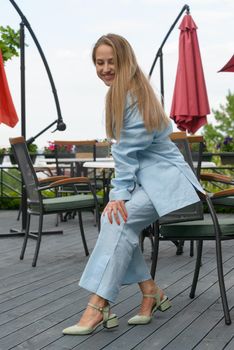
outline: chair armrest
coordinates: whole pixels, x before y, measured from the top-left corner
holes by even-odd
[[[220,191],[213,194],[211,198],[216,198],[225,197],[234,196],[234,187],[226,190],[224,190]]]
[[[85,183],[91,185],[90,179],[86,177],[71,177],[73,178],[69,178],[63,179],[53,182],[47,186],[44,187],[40,187],[39,190],[42,191],[44,190],[53,188],[66,185],[68,184],[72,185],[71,184],[75,185],[76,184]]]
[[[90,179],[87,177],[72,177],[70,178],[62,179],[54,182],[50,184],[51,187],[64,186],[62,185],[73,184],[78,184],[83,183],[90,184]]]
[[[230,176],[220,174],[210,173],[203,173],[200,175],[200,179],[202,180],[209,181],[214,181],[223,183],[228,184],[232,184],[234,181]]]
[[[59,180],[70,178],[69,176],[65,176],[62,175],[58,176],[53,176],[43,179],[38,180],[40,185],[42,184],[42,185],[44,184],[51,183],[55,182]]]

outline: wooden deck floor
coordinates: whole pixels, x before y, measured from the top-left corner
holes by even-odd
[[[229,350],[234,349],[234,242],[230,241],[223,243],[225,278],[229,304],[232,309],[231,313],[233,324],[227,327],[224,323],[222,307],[220,301],[217,279],[214,243],[205,243],[202,269],[195,299],[191,300],[188,296],[194,267],[194,258],[189,257],[189,249],[187,243],[183,256],[176,256],[174,246],[169,242],[161,243],[160,250],[160,257],[157,272],[157,281],[172,301],[173,307],[164,313],[157,312],[152,323],[146,326],[127,326],[127,319],[135,314],[140,303],[141,297],[136,285],[122,287],[120,294],[112,310],[119,315],[120,326],[116,329],[112,330],[97,329],[93,335],[80,337],[62,335],[62,329],[75,323],[85,308],[89,295],[86,291],[79,288],[77,284],[87,259],[84,255],[76,220],[71,220],[60,225],[64,231],[63,235],[49,236],[43,237],[37,268],[31,268],[32,255],[36,241],[30,240],[24,261],[19,261],[19,254],[22,243],[22,237],[8,238],[0,237],[0,350],[6,350],[10,349],[27,350],[47,349],[52,350],[68,349],[91,350],[106,349],[110,350],[121,349],[148,349],[186,350],[221,349]],[[8,233],[10,228],[20,226],[16,219],[17,213],[13,211],[0,211],[0,234]],[[91,251],[97,238],[97,231],[93,224],[93,217],[87,213],[85,220],[86,237]],[[46,228],[53,228],[55,220],[53,216],[48,216],[45,224]],[[150,245],[147,241],[145,252],[146,261],[150,264]]]

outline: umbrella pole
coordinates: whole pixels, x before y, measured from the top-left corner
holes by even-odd
[[[24,25],[22,21],[20,24],[20,51],[21,55],[20,55],[21,77],[21,134],[25,139],[26,137],[26,108],[25,87],[25,34]],[[27,215],[27,197],[25,188],[23,185],[23,180],[21,175],[22,190],[21,193],[22,193],[21,197],[22,219],[21,228],[21,232],[25,233],[26,229]]]
[[[161,98],[161,103],[164,109],[164,82],[163,67],[163,54],[161,51],[160,60],[160,82]]]
[[[37,47],[45,67],[52,89],[54,96],[58,117],[56,121],[53,122],[35,136],[30,138],[27,142],[28,144],[32,143],[35,139],[37,137],[47,130],[52,126],[57,123],[57,126],[55,130],[63,131],[66,129],[66,125],[63,121],[61,113],[60,106],[55,86],[52,75],[49,68],[47,61],[40,45],[28,21],[14,0],[9,0],[20,16],[22,21],[20,25],[20,58],[21,80],[21,132],[22,136],[26,139],[26,117],[25,78],[25,40],[24,27],[26,26],[30,33]],[[10,229],[10,233],[4,234],[0,234],[0,237],[24,235],[26,230],[27,214],[27,197],[25,189],[22,182],[21,206],[22,208],[22,225],[21,230],[15,229]],[[56,233],[63,233],[63,231],[59,230],[56,231],[42,232],[51,234]]]
[[[25,90],[26,92],[25,85],[25,38],[24,23],[20,22],[20,65],[21,75],[20,73],[21,79],[21,134],[26,140],[26,97]],[[27,196],[22,177],[21,178],[21,184],[22,182],[21,191],[21,207],[22,215],[21,228],[20,230],[12,228],[8,234],[1,234],[0,236],[4,236],[4,237],[8,236],[12,237],[13,236],[24,236],[26,231],[27,217]],[[35,139],[37,137],[43,132],[56,123],[57,123],[57,120],[51,124],[36,136],[31,138],[27,143],[32,143]],[[60,230],[44,232],[42,233],[64,233]]]
[[[24,25],[25,25],[29,32],[39,52],[40,56],[42,60],[48,76],[52,90],[54,97],[57,113],[58,125],[57,130],[62,131],[66,129],[66,125],[64,124],[62,116],[58,97],[57,92],[53,78],[47,61],[43,51],[37,38],[29,22],[19,7],[14,0],[9,0],[15,9],[18,13]]]
[[[25,94],[25,39],[24,41],[25,37],[24,25],[22,21],[20,24],[20,59],[21,79],[21,134],[25,139],[26,137],[26,113]]]
[[[149,78],[151,78],[152,74],[156,64],[157,61],[159,57],[160,59],[160,80],[161,94],[161,98],[162,104],[164,107],[164,88],[163,69],[163,54],[162,50],[170,34],[174,28],[176,24],[184,12],[185,10],[188,15],[190,11],[190,9],[188,5],[184,5],[180,12],[173,23],[165,37],[162,42],[158,50],[149,72]]]
[[[21,88],[21,134],[25,139],[26,137],[26,113],[25,92],[25,37],[24,24],[22,21],[20,24],[20,66]],[[21,230],[14,229],[10,229],[10,232],[15,234],[16,235],[24,235],[26,230],[27,212],[27,198],[25,188],[24,188],[22,176],[21,177],[21,209],[22,213]],[[12,234],[9,235],[12,236]]]

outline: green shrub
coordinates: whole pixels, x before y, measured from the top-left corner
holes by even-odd
[[[205,125],[202,132],[207,146],[209,150],[214,153],[219,152],[230,152],[230,151],[234,152],[234,94],[229,91],[226,97],[226,104],[224,105],[220,104],[219,109],[216,110],[212,109],[214,120],[215,118],[215,124],[209,124]]]
[[[0,205],[0,209],[3,210],[3,209],[6,210],[14,210],[19,209],[20,203],[20,199],[18,198],[1,198]]]

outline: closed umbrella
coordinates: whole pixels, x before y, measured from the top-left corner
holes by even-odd
[[[229,61],[225,64],[223,68],[222,68],[217,72],[234,72],[234,54]]]
[[[3,60],[2,55],[0,50],[0,123],[3,123],[11,127],[13,127],[17,124],[18,120],[18,117],[13,103],[8,84],[7,79],[4,68]]]
[[[190,14],[184,16],[179,28],[181,31],[179,41],[179,57],[176,78],[170,116],[174,120],[177,125],[178,129],[191,133],[195,133],[200,127],[207,123],[206,117],[210,112],[201,59],[196,29],[198,29]]]

